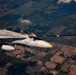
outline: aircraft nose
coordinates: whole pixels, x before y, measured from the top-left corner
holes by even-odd
[[[43,45],[40,47],[48,48],[52,48],[54,46],[48,42],[44,41],[39,42]]]
[[[48,48],[52,48],[54,46],[51,44],[50,43]]]

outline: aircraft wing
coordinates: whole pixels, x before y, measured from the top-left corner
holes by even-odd
[[[28,34],[23,34],[10,31],[6,30],[0,30],[0,36],[1,40],[3,38],[27,38],[28,36]]]

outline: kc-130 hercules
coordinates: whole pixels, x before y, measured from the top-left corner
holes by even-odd
[[[27,46],[33,46],[33,47],[41,47],[41,48],[52,48],[53,46],[53,45],[39,38],[34,33],[29,34],[26,30],[24,30],[22,28],[14,26],[13,27],[8,27],[8,28],[0,30],[0,41],[2,42],[0,43],[1,49],[3,49],[3,50],[15,50],[15,46],[12,46],[17,44],[23,44]],[[76,36],[76,34],[72,34],[72,35],[49,35],[49,36],[46,36],[46,35],[44,37],[61,37],[61,36]],[[5,42],[5,39],[7,42]],[[7,40],[7,39],[9,39]],[[42,36],[41,36],[42,37]],[[10,39],[11,39],[11,40]],[[9,41],[10,40],[10,41]]]

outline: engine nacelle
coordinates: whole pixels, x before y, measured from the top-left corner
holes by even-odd
[[[1,49],[10,51],[11,50],[15,50],[15,48],[13,46],[9,45],[2,45]]]

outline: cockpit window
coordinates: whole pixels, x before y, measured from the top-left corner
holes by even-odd
[[[15,26],[13,27],[6,28],[6,30],[7,30],[19,33],[24,34],[28,34],[28,32],[27,31],[22,29],[22,28]]]
[[[6,28],[6,30],[13,31],[14,27],[8,27],[10,28]]]
[[[21,28],[17,27],[14,27],[14,30],[12,31],[16,32],[21,33]]]
[[[21,33],[21,30],[23,30],[19,27],[10,27],[5,29],[11,31]]]
[[[28,31],[24,30],[23,29],[22,34],[28,34]]]

